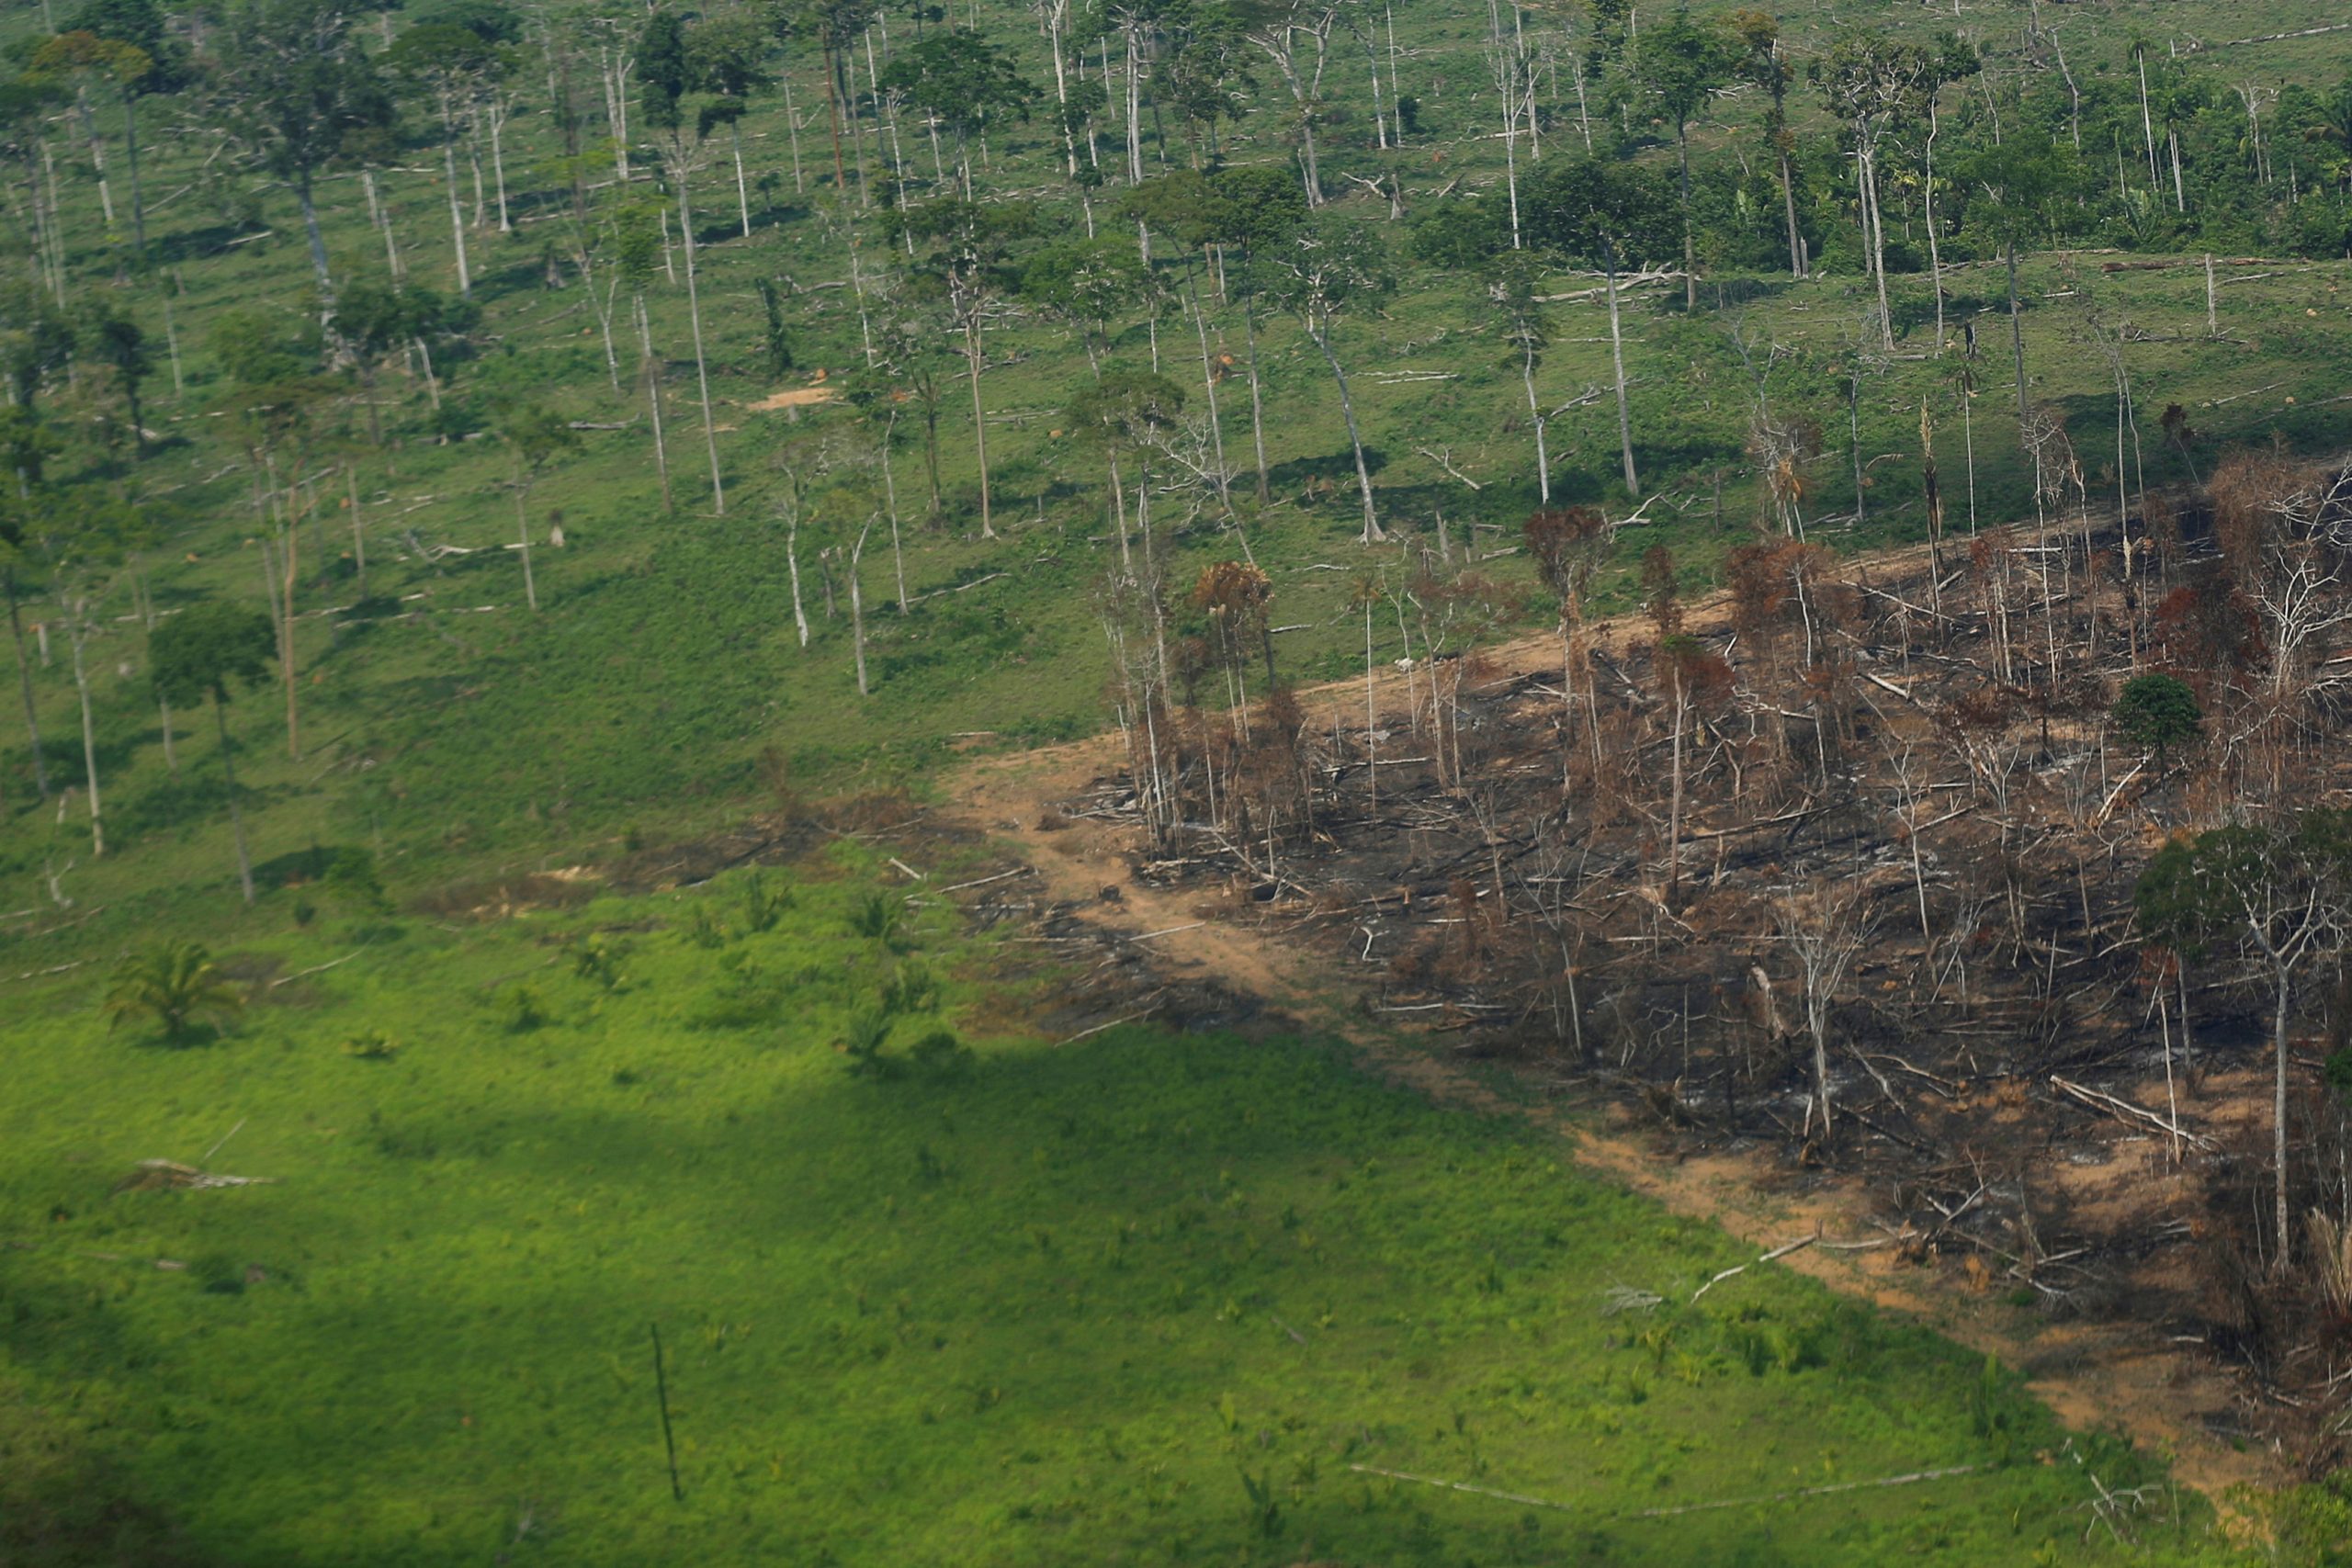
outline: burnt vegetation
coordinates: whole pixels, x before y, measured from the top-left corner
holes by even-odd
[[[1604,621],[1588,613],[1594,565],[1623,529],[1594,510],[1538,512],[1519,541],[1559,609],[1556,636],[1503,642],[1518,604],[1442,533],[1417,552],[1411,576],[1361,581],[1364,676],[1304,693],[1281,684],[1264,579],[1238,563],[1182,585],[1129,577],[1102,598],[1128,768],[1065,810],[1132,820],[1145,883],[1234,893],[1271,942],[1312,945],[1360,980],[1363,1009],[1568,1096],[1604,1094],[1678,1152],[1743,1151],[1787,1185],[1845,1179],[1896,1256],[2048,1315],[2119,1322],[2209,1352],[2242,1373],[2239,1408],[2209,1413],[2219,1431],[2285,1437],[2318,1473],[2338,1462],[2351,1382],[2352,838],[2346,831],[2352,603],[2352,471],[2259,451],[2220,454],[2196,490],[2130,497],[2044,412],[2038,415],[2039,517],[1856,563],[1804,538],[1801,508],[1777,508],[1728,559],[1724,592],[1686,604],[1663,547],[1644,559],[1639,613]]]

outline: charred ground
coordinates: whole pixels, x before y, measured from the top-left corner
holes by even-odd
[[[1566,605],[1560,637],[1487,646],[1501,592],[1466,559],[1429,551],[1411,582],[1365,585],[1360,604],[1417,649],[1410,662],[1306,694],[1249,695],[1272,672],[1267,604],[1242,570],[1203,576],[1187,608],[1148,596],[1113,623],[1127,767],[1064,801],[1041,829],[1094,818],[1130,829],[1134,881],[1349,976],[1356,1007],[1564,1097],[1600,1092],[1680,1160],[1728,1155],[1782,1194],[1836,1190],[1887,1256],[2041,1318],[2112,1327],[2107,1341],[2175,1357],[2175,1383],[2206,1362],[2236,1374],[2188,1415],[2215,1438],[2279,1448],[2314,1473],[2339,1464],[2347,1382],[2346,1117],[2336,1073],[2352,1004],[2333,948],[2297,982],[2287,1071],[2292,1253],[2280,1259],[2272,1219],[2269,987],[2218,946],[2164,942],[2135,918],[2135,890],[2158,851],[2220,823],[2278,824],[2345,798],[2352,774],[2337,629],[2351,613],[2352,478],[2260,454],[2228,457],[2196,491],[2101,513],[2063,439],[2051,450],[2044,519],[1858,563],[1780,535],[1736,551],[1725,593],[1683,604],[1668,560],[1653,559],[1643,613],[1610,622],[1578,615],[1575,547],[1607,532],[1598,518],[1558,513],[1529,529]],[[2180,681],[2204,715],[2193,741],[2138,745],[2113,717],[2123,682],[2154,672]]]

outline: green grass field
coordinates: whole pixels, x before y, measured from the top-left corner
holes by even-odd
[[[11,1093],[0,1119],[6,1448],[0,1549],[13,1563],[149,1562],[168,1531],[190,1563],[707,1562],[1948,1562],[2205,1560],[2210,1514],[2114,1438],[2061,1432],[2005,1372],[1774,1268],[1739,1277],[1685,1306],[1700,1280],[1745,1256],[1719,1235],[1571,1170],[1548,1139],[1378,1085],[1317,1042],[1123,1028],[1060,1047],[1016,1021],[1051,1002],[1051,975],[1004,984],[1004,949],[928,909],[886,942],[852,931],[871,893],[900,897],[878,851],[847,850],[764,882],[795,897],[770,931],[746,930],[744,879],[483,924],[322,913],[308,933],[237,948],[239,973],[280,978],[356,950],[349,963],[276,987],[215,1042],[175,1050],[96,1021],[87,982],[39,992],[11,1035]],[[857,1074],[838,1049],[855,1010],[911,964],[933,977],[937,1010],[901,1014],[879,1072]],[[2083,1541],[2093,1473],[2109,1487],[2154,1483],[2131,1553]],[[66,1532],[91,1475],[153,1511],[49,1553],[19,1533]],[[1973,1473],[1916,1484],[1645,1518],[1651,1511],[1964,1464]],[[230,1190],[112,1190],[148,1156],[269,1179]],[[648,1330],[662,1327],[684,1501],[670,1495]],[[1361,1464],[1545,1499],[1555,1509],[1381,1479]],[[1613,1285],[1663,1293],[1656,1311],[1603,1314]],[[62,1444],[84,1470],[45,1472],[26,1456]],[[545,1021],[513,1028],[510,998],[527,987]],[[914,1044],[941,1027],[969,1040],[965,1055]],[[388,1059],[345,1049],[373,1031],[390,1036]]]
[[[0,730],[0,1564],[2202,1562],[2220,1558],[2204,1502],[2165,1491],[2160,1458],[2056,1427],[2012,1380],[1925,1332],[1758,1269],[1685,1303],[1739,1253],[1707,1230],[1570,1170],[1537,1134],[1439,1110],[1363,1077],[1331,1043],[1128,1028],[1055,1047],[1057,976],[1027,948],[918,915],[896,951],[850,924],[891,880],[863,849],[825,854],[793,874],[794,907],[748,932],[741,879],[509,918],[450,916],[451,887],[604,862],[787,799],[939,786],[953,756],[1101,728],[1109,661],[1097,604],[1116,556],[1101,457],[1065,430],[1080,346],[1064,327],[1008,309],[989,331],[984,380],[998,538],[978,531],[971,411],[951,387],[940,423],[944,508],[927,522],[922,442],[903,419],[887,453],[847,400],[796,414],[750,407],[779,389],[888,396],[901,378],[869,360],[843,224],[859,235],[862,277],[896,266],[879,214],[834,188],[820,69],[797,44],[779,63],[797,96],[800,175],[778,93],[763,92],[741,123],[754,188],[748,237],[737,226],[730,169],[697,175],[704,321],[727,508],[715,513],[683,288],[657,266],[648,293],[680,506],[665,515],[641,400],[610,380],[588,290],[564,254],[568,187],[533,53],[506,137],[514,232],[470,229],[478,329],[439,362],[439,403],[397,355],[379,370],[384,440],[345,375],[274,502],[232,430],[249,391],[232,367],[257,345],[321,370],[302,229],[280,186],[161,98],[145,100],[149,265],[107,225],[89,163],[62,110],[20,135],[7,164],[1,344],[28,342],[27,213],[53,198],[63,292],[136,317],[156,367],[144,389],[153,450],[127,452],[119,389],[90,366],[36,376],[54,507],[17,558],[29,678],[53,791],[39,799],[14,692]],[[1600,596],[1625,604],[1633,559],[1654,543],[1694,586],[1759,525],[1744,438],[1759,389],[1826,445],[1807,468],[1818,538],[1856,550],[1919,537],[1919,406],[1931,405],[1951,529],[2029,518],[1998,268],[1979,235],[1946,249],[1949,316],[1984,318],[1972,399],[1936,349],[1914,191],[1897,191],[1894,355],[1851,376],[1873,297],[1826,118],[1799,92],[1819,275],[1792,283],[1758,248],[1735,169],[1757,155],[1754,94],[1732,94],[1692,125],[1703,213],[1745,243],[1707,255],[1698,310],[1658,284],[1625,301],[1635,446],[1647,504],[1618,491],[1606,311],[1589,298],[1551,308],[1555,497],[1632,519]],[[1160,475],[1165,575],[1182,590],[1246,546],[1272,578],[1286,679],[1361,669],[1365,582],[1401,589],[1443,529],[1514,588],[1532,585],[1506,553],[1538,491],[1517,365],[1480,283],[1417,259],[1408,221],[1383,230],[1396,288],[1340,321],[1384,521],[1398,536],[1367,549],[1348,444],[1324,364],[1291,321],[1259,321],[1272,503],[1250,500],[1247,393],[1219,383],[1234,516]],[[2290,200],[2242,201],[2227,96],[2195,127],[2194,188],[2211,211],[2195,235],[2142,204],[2086,220],[2024,266],[2030,393],[2064,416],[2096,509],[2112,495],[2118,400],[2100,338],[2119,334],[2140,412],[2132,487],[2209,473],[2231,445],[2344,446],[2352,271],[2337,250],[2299,243],[2342,206],[2315,141],[2290,141]],[[2086,163],[2124,111],[2134,38],[2216,83],[2330,86],[2352,62],[2336,0],[1967,6],[1957,24],[1988,51],[2011,116],[2054,125],[2045,23],[2063,44],[2093,116]],[[1339,51],[1323,168],[1340,213],[1380,224],[1388,209],[1350,179],[1395,174],[1413,219],[1503,178],[1480,12],[1406,0],[1390,81],[1418,99],[1421,127],[1398,150],[1374,145],[1353,44]],[[274,686],[239,692],[229,712],[262,897],[239,901],[212,718],[151,700],[143,607],[265,601],[265,547],[300,549],[295,658],[303,744],[290,756]],[[96,1013],[114,964],[178,934],[229,961],[255,1003],[216,1043],[165,1049]],[[408,276],[456,287],[439,147],[415,114],[375,163]],[[492,432],[516,402],[589,425],[530,491],[539,612],[526,609],[514,535],[513,467]],[[1079,231],[1046,113],[990,131],[982,193],[1037,201],[1049,236]],[[906,604],[885,540],[862,560],[872,693],[852,672],[845,563],[888,461],[905,541]],[[1110,335],[1108,363],[1159,367],[1199,412],[1201,344],[1180,310],[1127,318]],[[348,163],[321,176],[323,235],[337,276],[383,270],[384,243]],[[889,1071],[855,1072],[840,1046],[903,964],[920,962],[937,1001],[896,1018]],[[91,591],[90,741],[105,792],[106,852],[96,854],[62,599]],[[1841,19],[1928,37],[1939,12],[1871,5],[1786,18],[1792,48],[1819,50]],[[137,1160],[170,1158],[270,1179],[209,1191],[114,1190]],[[593,99],[594,47],[643,19],[552,7]],[[1271,109],[1227,127],[1235,164],[1288,164],[1289,141]],[[352,906],[318,868],[365,852],[401,913]],[[1025,8],[966,8],[1032,75],[1046,52]],[[1955,1466],[1966,1475],[1648,1517],[1650,1512]],[[1574,152],[1564,46],[1548,54],[1546,159]],[[670,1496],[649,1337],[667,1349],[683,1502]],[[2128,1550],[2085,1507],[2107,1487],[2149,1486]],[[763,368],[762,282],[781,283],[795,366]],[[784,501],[796,475],[808,643],[796,635]],[[1213,354],[1246,353],[1237,303],[1205,298]],[[1653,166],[1672,157],[1667,133],[1623,110],[1624,149]],[[2277,259],[2226,267],[2206,336],[2205,249]],[[128,534],[77,555],[74,530],[93,515],[130,515]],[[1413,1472],[1563,1506],[1446,1491],[1350,1467]],[[1657,1291],[1656,1312],[1605,1316],[1613,1286]],[[0,45],[44,31],[43,7],[0,14]],[[1550,623],[1528,594],[1483,635]],[[2199,434],[2169,446],[2159,412],[2177,402]],[[1146,141],[1152,171],[1185,161],[1175,135]],[[908,164],[927,193],[928,152],[907,120]],[[2117,245],[2165,270],[2102,272]],[[1596,279],[1563,267],[1544,281],[1564,295]]]

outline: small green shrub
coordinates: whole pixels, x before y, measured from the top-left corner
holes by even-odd
[[[748,931],[764,933],[774,929],[785,914],[796,907],[797,899],[789,886],[771,886],[764,873],[754,870],[745,880],[742,892],[743,923]]]
[[[498,1018],[503,1027],[510,1033],[527,1033],[542,1028],[553,1019],[545,996],[534,987],[517,985],[500,993],[496,1008]]]
[[[847,920],[850,931],[855,935],[874,941],[892,951],[898,951],[902,944],[904,908],[902,899],[882,890],[867,894],[854,906]]]
[[[893,1015],[935,1011],[940,1002],[937,984],[928,965],[919,958],[908,958],[900,962],[882,990],[881,1004],[885,1012]]]
[[[364,1060],[387,1061],[394,1057],[401,1047],[383,1032],[370,1030],[353,1036],[345,1043],[343,1049],[345,1055]]]
[[[891,1016],[880,1006],[867,1005],[853,1012],[843,1032],[842,1046],[854,1076],[882,1077],[893,1075],[894,1064],[883,1054],[892,1029]]]
[[[944,1029],[931,1031],[916,1040],[908,1051],[908,1059],[917,1070],[934,1077],[955,1077],[967,1070],[973,1060],[973,1053],[952,1032]]]

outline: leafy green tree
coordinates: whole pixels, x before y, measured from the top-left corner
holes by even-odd
[[[1741,50],[1734,69],[1738,76],[1765,94],[1767,106],[1763,130],[1777,162],[1792,276],[1804,277],[1809,272],[1804,236],[1798,221],[1797,184],[1793,161],[1796,141],[1788,121],[1786,96],[1795,78],[1781,46],[1780,18],[1768,10],[1749,6],[1735,11],[1726,21]]]
[[[323,321],[331,312],[335,288],[317,210],[315,182],[358,140],[393,126],[397,106],[353,29],[353,14],[334,0],[239,0],[224,17],[206,86],[217,122],[256,166],[292,189],[301,213]]]
[[[513,466],[512,488],[514,498],[527,605],[535,613],[537,609],[528,516],[528,496],[554,457],[579,446],[579,437],[563,417],[542,404],[527,404],[510,410],[495,427],[499,438],[508,449]]]
[[[1369,546],[1386,537],[1378,521],[1363,437],[1352,405],[1346,374],[1335,346],[1335,324],[1351,310],[1387,296],[1396,287],[1385,247],[1376,231],[1357,221],[1319,220],[1297,226],[1273,246],[1256,251],[1250,259],[1264,293],[1294,317],[1324,358],[1334,378],[1356,468],[1363,518],[1362,542]]]
[[[141,382],[154,367],[143,333],[134,320],[100,298],[85,306],[85,326],[79,339],[93,357],[113,370],[126,403],[135,452],[143,455],[148,446],[140,393]]]
[[[695,83],[732,107],[721,117],[729,128],[741,232],[746,239],[752,234],[739,120],[755,94],[771,86],[775,79],[766,63],[775,46],[772,30],[747,10],[728,15],[707,17],[690,29],[686,38],[687,65]]]
[[[1176,423],[1185,401],[1182,389],[1167,378],[1148,371],[1120,369],[1102,375],[1072,399],[1064,415],[1072,431],[1103,449],[1124,570],[1134,575],[1120,458],[1123,450],[1145,457],[1154,441]],[[1148,504],[1148,458],[1137,486],[1137,515],[1145,531],[1147,552],[1150,547]]]
[[[1679,198],[1686,309],[1696,310],[1696,259],[1692,225],[1688,124],[1713,93],[1731,81],[1739,62],[1733,39],[1722,27],[1693,20],[1685,4],[1662,22],[1654,22],[1639,35],[1636,70],[1674,129],[1679,177]]]
[[[2169,750],[2191,743],[2201,732],[2203,715],[2192,689],[2176,676],[2149,672],[2126,681],[2110,712],[2110,721],[2132,744],[2154,752],[2160,770]]]
[[[924,36],[910,46],[902,46],[880,76],[883,88],[903,94],[906,100],[954,132],[961,196],[968,201],[974,198],[969,141],[998,113],[1025,121],[1041,91],[1017,71],[1009,54],[974,32],[951,27]]]
[[[1218,152],[1217,133],[1220,121],[1239,121],[1246,113],[1257,84],[1243,8],[1214,0],[1165,0],[1159,8],[1161,47],[1151,66],[1152,104],[1170,109],[1182,121],[1192,168],[1202,169],[1205,155]]]
[[[191,1043],[202,1018],[226,1019],[242,1009],[244,999],[200,942],[176,941],[125,962],[117,971],[99,1009],[112,1028],[127,1021],[152,1018],[162,1027],[164,1042],[175,1045]]]
[[[844,86],[845,58],[879,12],[879,0],[786,0],[792,6],[789,24],[797,34],[815,39],[823,60],[837,190],[845,193],[849,186],[842,150],[843,107],[851,96]]]
[[[214,714],[243,902],[251,907],[255,897],[251,860],[242,818],[240,791],[233,767],[233,747],[224,716],[232,684],[251,687],[269,680],[276,633],[266,615],[226,601],[209,601],[189,607],[158,625],[149,637],[153,688],[160,702],[187,705],[209,697]]]
[[[115,219],[102,141],[89,110],[89,94],[94,87],[119,97],[124,107],[128,130],[127,148],[131,175],[134,241],[138,254],[144,252],[143,206],[138,187],[135,99],[141,84],[154,74],[154,62],[146,51],[134,44],[79,29],[51,37],[37,48],[27,66],[27,76],[71,86],[83,120],[100,191],[101,206],[110,230]]]
[[[19,572],[28,559],[29,543],[22,518],[17,514],[17,505],[12,502],[0,502],[0,596],[5,596],[18,671],[18,683],[38,798],[45,802],[51,795],[32,676],[32,665],[21,617],[22,589]],[[23,410],[0,411],[0,423],[16,423],[24,421]]]
[[[2020,131],[1996,145],[1980,148],[1964,165],[1964,177],[1976,190],[1965,209],[1964,222],[1996,243],[2004,257],[2015,367],[2017,401],[2021,438],[2030,421],[2018,269],[2018,251],[2029,242],[2052,231],[2057,210],[2083,186],[2079,161],[2065,143]]]
[[[1004,298],[1018,288],[1018,245],[1035,231],[1035,214],[1025,204],[976,202],[942,197],[890,215],[891,234],[915,252],[909,272],[910,288],[937,303],[960,343],[973,403],[975,452],[979,473],[981,536],[994,538],[981,382],[986,358],[981,337],[984,323]]]
[[[1639,260],[1666,254],[1675,243],[1673,208],[1659,179],[1635,166],[1587,158],[1555,161],[1532,181],[1523,195],[1524,230],[1529,243],[1572,260],[1604,267],[1623,477],[1629,494],[1638,497],[1640,489],[1633,451],[1618,285],[1619,274],[1627,259]]]
[[[383,56],[383,68],[408,90],[431,100],[441,126],[445,189],[450,217],[458,293],[470,299],[471,278],[458,186],[455,148],[476,120],[497,79],[514,66],[512,52],[471,28],[453,22],[429,21],[409,28]]]
[[[1155,281],[1132,243],[1105,235],[1091,239],[1066,240],[1044,247],[1025,260],[1021,276],[1021,294],[1049,314],[1072,325],[1098,381],[1102,374],[1102,358],[1111,340],[1113,321],[1148,298]]]

